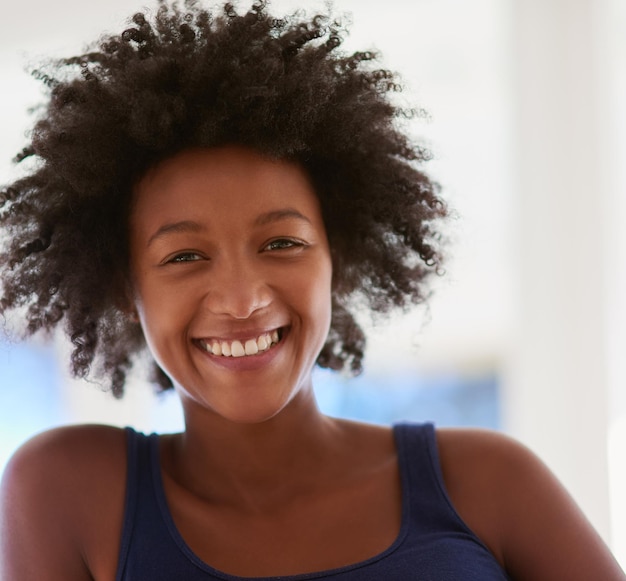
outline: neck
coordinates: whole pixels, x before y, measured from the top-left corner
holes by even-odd
[[[196,495],[209,501],[245,506],[248,510],[263,511],[277,502],[284,503],[287,497],[303,492],[320,472],[337,443],[339,427],[335,421],[321,414],[311,391],[298,397],[273,418],[259,423],[246,424],[233,422],[206,411],[185,410],[186,432],[171,442],[168,464],[175,480]]]

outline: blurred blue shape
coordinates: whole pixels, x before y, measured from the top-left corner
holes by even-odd
[[[10,455],[22,442],[35,433],[60,424],[67,420],[62,405],[62,399],[59,394],[60,376],[55,354],[52,348],[26,343],[17,344],[2,342],[0,346],[0,472]]]
[[[499,395],[497,374],[490,370],[480,373],[467,374],[450,370],[424,375],[417,374],[414,370],[399,370],[392,374],[365,373],[357,378],[345,378],[338,374],[321,369],[316,371],[315,389],[320,408],[329,415],[383,424],[405,421],[430,421],[439,426],[483,427],[493,429],[500,429]]]

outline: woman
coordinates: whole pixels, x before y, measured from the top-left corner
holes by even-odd
[[[37,75],[50,87],[50,101],[20,159],[37,159],[29,174],[2,191],[2,224],[11,237],[1,257],[4,270],[2,312],[26,308],[27,334],[63,326],[73,344],[72,369],[80,377],[93,370],[121,397],[128,369],[148,348],[159,387],[178,391],[185,415],[185,433],[150,437],[105,426],[74,426],[46,432],[24,445],[11,460],[2,482],[2,579],[162,579],[321,578],[349,580],[625,579],[609,552],[556,481],[531,453],[503,436],[480,431],[434,430],[429,426],[378,427],[324,417],[315,404],[311,380],[313,365],[359,372],[365,340],[352,312],[363,305],[378,313],[424,300],[426,279],[441,264],[435,224],[447,214],[436,187],[419,168],[428,154],[413,146],[394,122],[403,112],[388,97],[397,87],[393,74],[373,68],[373,53],[340,54],[342,27],[324,17],[274,19],[260,2],[240,17],[229,4],[217,15],[191,3],[185,11],[162,3],[153,23],[140,14],[123,34],[104,38],[90,53],[64,60]]]

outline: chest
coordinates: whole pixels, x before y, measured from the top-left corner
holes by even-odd
[[[325,487],[314,486],[304,493],[290,494],[288,488],[280,489],[280,478],[272,495],[278,502],[249,504],[247,510],[241,510],[241,503],[209,502],[192,493],[164,470],[151,469],[158,464],[141,454],[137,470],[131,469],[119,560],[111,553],[109,564],[119,561],[118,580],[147,579],[165,581],[173,578],[198,579],[229,579],[233,576],[264,578],[320,572],[320,576],[356,581],[387,579],[391,570],[395,579],[415,579],[418,570],[421,578],[445,579],[449,581],[480,581],[505,579],[506,575],[486,547],[459,518],[442,491],[442,485],[428,458],[419,458],[420,448],[404,454],[401,447],[399,458],[412,457],[411,464],[402,464],[401,476],[397,461],[383,462],[384,468],[359,477],[353,466],[343,462],[343,472],[352,478],[334,481]],[[116,574],[109,568],[94,572],[94,579],[114,579]],[[331,571],[344,566],[337,574]]]
[[[195,556],[215,569],[243,577],[288,575],[332,569],[366,560],[386,550],[398,538],[402,517],[402,492],[397,465],[393,463],[376,473],[318,490],[313,490],[270,507],[243,511],[234,506],[214,505],[200,500],[182,490],[173,482],[165,479],[164,486],[171,523],[181,541]]]

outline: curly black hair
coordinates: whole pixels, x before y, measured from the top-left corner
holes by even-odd
[[[161,0],[152,18],[138,12],[122,34],[104,36],[82,55],[53,61],[32,73],[45,84],[49,98],[33,129],[28,146],[15,158],[18,163],[31,157],[34,161],[28,174],[0,190],[0,223],[5,233],[0,262],[3,273],[0,313],[24,311],[24,335],[63,328],[73,344],[71,366],[74,376],[101,376],[116,397],[123,395],[126,376],[136,356],[146,348],[141,328],[124,313],[129,276],[128,216],[133,187],[151,166],[187,148],[239,144],[269,156],[299,163],[307,170],[319,198],[333,258],[333,312],[330,333],[317,361],[319,366],[360,372],[366,339],[353,314],[364,303],[377,314],[421,302],[428,296],[426,277],[440,269],[442,255],[435,223],[448,214],[437,187],[419,168],[430,156],[403,133],[400,121],[419,114],[394,104],[391,94],[401,89],[395,74],[376,67],[378,56],[372,52],[343,53],[340,48],[346,27],[328,15],[273,17],[264,2],[257,2],[243,15],[230,4],[210,10],[191,0],[182,6]],[[155,365],[157,383],[163,390],[172,387],[170,379]]]

